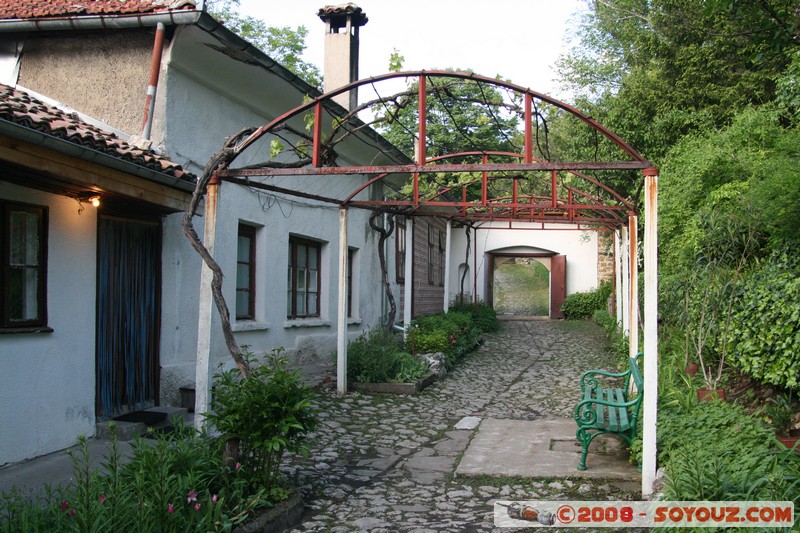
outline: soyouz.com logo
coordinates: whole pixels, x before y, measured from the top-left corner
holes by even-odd
[[[496,501],[494,507],[494,523],[496,527],[679,527],[791,527],[794,523],[794,503],[790,501],[722,501],[706,502],[684,501],[570,501],[566,502],[548,501]]]

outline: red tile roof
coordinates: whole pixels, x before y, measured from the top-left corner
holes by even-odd
[[[194,2],[181,1],[137,0],[0,0],[0,19],[22,19],[88,15],[118,15],[159,12],[184,9],[195,9]]]
[[[89,148],[148,169],[154,170],[175,178],[193,182],[195,177],[180,166],[151,151],[137,147],[111,133],[82,121],[76,114],[66,112],[43,102],[16,88],[0,83],[0,119],[65,140],[71,143]]]

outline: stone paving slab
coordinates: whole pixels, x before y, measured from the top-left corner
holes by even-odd
[[[581,449],[575,437],[576,422],[570,419],[551,419],[532,421],[486,419],[481,422],[476,435],[470,443],[456,470],[457,475],[517,476],[539,478],[561,477],[615,479],[634,481],[641,479],[638,468],[628,462],[628,454],[619,446],[619,442],[614,436],[601,436],[596,438],[590,447],[587,463],[588,469],[581,471],[576,469]]]

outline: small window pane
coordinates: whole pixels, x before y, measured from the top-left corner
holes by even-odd
[[[237,317],[247,316],[249,313],[249,293],[242,291],[237,291],[236,296],[236,313]]]
[[[238,255],[237,260],[241,262],[250,262],[250,254],[251,240],[249,237],[240,235],[238,238]]]
[[[307,264],[306,251],[306,247],[303,245],[297,245],[297,263],[295,266],[301,267],[305,267]]]
[[[317,248],[309,247],[308,250],[308,267],[312,269],[318,269],[318,252]]]
[[[237,277],[236,281],[237,283],[236,288],[250,290],[250,266],[247,264],[237,264]]]
[[[9,319],[13,321],[22,321],[35,320],[39,318],[38,300],[37,296],[38,278],[37,270],[28,268],[13,268],[10,273],[10,289],[11,306]]]
[[[308,290],[315,292],[318,290],[317,283],[318,279],[318,275],[316,270],[310,270],[308,278]]]
[[[12,211],[10,214],[10,241],[11,245],[10,254],[10,265],[29,265],[34,266],[38,265],[39,242],[38,241],[38,214],[29,212],[19,211]]]
[[[309,293],[308,298],[309,314],[317,314],[318,310],[317,303],[317,295],[313,293]]]
[[[299,316],[304,316],[307,314],[306,311],[305,292],[299,290],[296,294],[296,314]]]

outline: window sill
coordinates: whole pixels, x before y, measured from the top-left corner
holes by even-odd
[[[361,318],[358,318],[352,317],[347,319],[347,324],[348,326],[353,325],[360,325],[362,321]]]
[[[235,322],[231,325],[234,332],[261,331],[267,330],[271,327],[271,323],[249,320],[244,320]]]
[[[15,334],[38,333],[50,333],[55,332],[53,328],[46,326],[38,326],[34,327],[16,327],[0,328],[0,334]]]
[[[283,327],[288,329],[289,328],[323,327],[330,327],[331,324],[330,321],[319,318],[309,318],[307,319],[291,319],[284,322]]]

